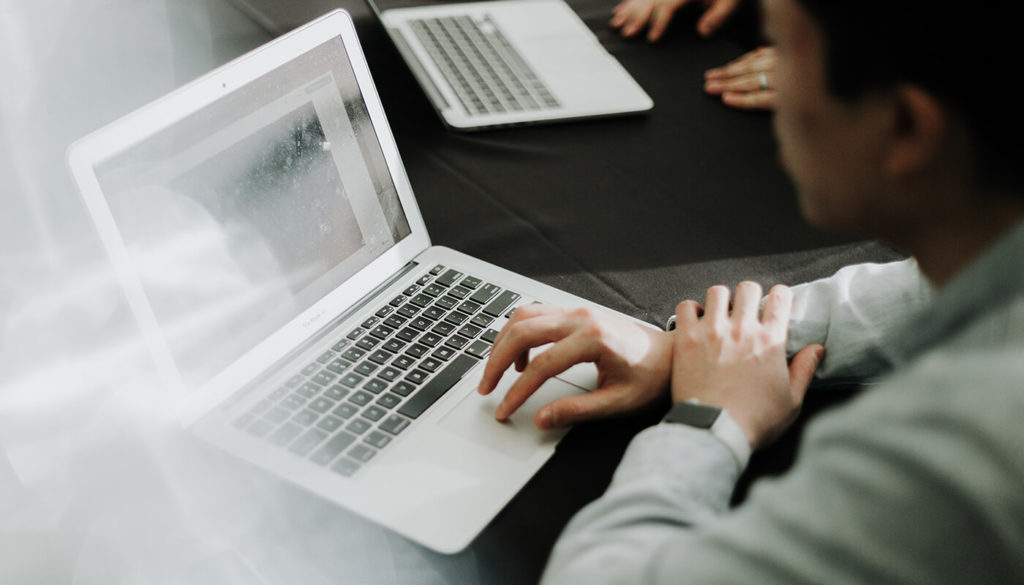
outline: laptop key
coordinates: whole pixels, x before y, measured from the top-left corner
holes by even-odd
[[[298,409],[302,407],[307,401],[306,399],[300,396],[292,394],[285,398],[280,404],[286,408],[293,411]]]
[[[415,390],[415,386],[408,382],[402,381],[395,384],[389,391],[400,396],[407,396]]]
[[[409,420],[399,415],[392,415],[379,424],[378,428],[392,435],[397,435],[405,429],[409,424]]]
[[[485,314],[481,313],[475,316],[470,322],[472,324],[481,328],[488,327],[496,318]]]
[[[334,407],[335,402],[322,396],[315,399],[309,404],[309,408],[313,411],[322,414]]]
[[[407,374],[404,379],[409,382],[415,384],[421,384],[429,376],[426,372],[416,369],[414,369]]]
[[[342,357],[350,362],[354,362],[366,354],[366,351],[355,347],[351,347],[345,351],[342,355]]]
[[[349,394],[349,390],[346,389],[339,385],[335,385],[325,390],[324,395],[326,397],[333,400],[338,401],[342,399]]]
[[[363,388],[368,391],[374,394],[379,394],[387,388],[388,384],[382,380],[374,378],[364,384]]]
[[[390,316],[384,320],[384,324],[393,329],[397,329],[401,327],[408,319],[407,317],[400,315],[395,314]]]
[[[291,420],[295,423],[304,426],[308,426],[317,420],[319,416],[317,413],[308,409],[304,409],[293,416]]]
[[[351,396],[348,400],[351,403],[359,406],[363,406],[369,403],[372,399],[373,395],[367,392],[360,390]]]
[[[353,388],[359,384],[364,378],[357,374],[353,373],[349,373],[344,376],[340,381],[340,383],[351,388]]]
[[[332,414],[336,415],[344,419],[348,419],[355,415],[359,411],[358,407],[348,402],[345,402],[340,404],[337,408],[332,411]]]
[[[358,471],[361,466],[356,462],[346,458],[343,458],[331,466],[332,470],[346,477],[351,477],[354,473]]]
[[[362,416],[371,421],[375,422],[381,419],[385,415],[387,411],[385,409],[378,406],[371,406],[364,411],[361,416]]]
[[[291,414],[289,411],[279,406],[275,406],[268,411],[263,417],[275,424],[279,424],[288,418]]]
[[[310,457],[313,462],[324,465],[330,462],[342,452],[356,441],[357,437],[353,434],[342,431],[336,434]]]
[[[377,365],[371,362],[361,362],[355,369],[356,372],[361,375],[366,376],[372,375],[372,374],[378,367]]]
[[[494,317],[500,316],[514,303],[520,299],[520,294],[506,290],[500,294],[483,309],[483,312]]]
[[[382,349],[378,349],[368,357],[369,360],[379,365],[383,365],[385,363],[394,355],[390,352]]]
[[[303,456],[307,455],[315,447],[325,439],[329,435],[318,429],[314,428],[308,430],[290,445],[289,450],[298,455]]]
[[[469,354],[481,359],[485,358],[488,354],[491,348],[490,344],[482,340],[474,340],[465,351]]]
[[[316,426],[321,429],[330,433],[335,431],[342,426],[343,420],[337,417],[329,415],[321,419]]]
[[[333,379],[337,377],[336,374],[329,371],[319,371],[309,379],[320,386],[325,386],[330,384]]]
[[[371,459],[376,454],[376,450],[364,444],[357,444],[348,451],[348,456],[365,463]]]
[[[415,361],[414,359],[407,355],[399,355],[392,363],[392,370],[397,369],[404,370],[409,368]],[[383,370],[379,375],[382,377],[385,377]],[[396,372],[395,376],[396,378],[398,374]]]
[[[391,436],[376,430],[367,435],[364,439],[365,442],[379,449],[387,445],[391,440]]]
[[[491,300],[502,288],[491,283],[485,283],[471,296],[469,300],[481,304],[483,304]]]
[[[290,422],[288,422],[277,429],[268,439],[277,446],[284,446],[297,436],[303,430],[301,426]]]
[[[295,390],[295,393],[305,398],[311,398],[319,393],[320,389],[318,385],[308,382],[307,382]]]
[[[435,282],[444,287],[449,287],[463,277],[463,273],[453,269],[450,269],[445,272],[436,278]]]
[[[466,355],[459,355],[447,366],[417,392],[399,409],[399,413],[414,419],[419,416],[449,390],[479,361],[474,358]],[[386,422],[380,425],[383,429]]]
[[[368,351],[372,350],[380,343],[380,339],[376,338],[372,336],[365,336],[356,342],[356,346],[364,350]]]
[[[376,404],[388,409],[394,408],[396,406],[400,403],[401,399],[394,394],[388,393],[382,395],[376,402]]]
[[[346,427],[346,430],[350,431],[356,434],[361,434],[368,430],[372,426],[371,423],[362,418],[353,418]]]
[[[351,362],[339,358],[334,360],[329,364],[325,367],[330,370],[338,374],[342,374],[351,366]]]

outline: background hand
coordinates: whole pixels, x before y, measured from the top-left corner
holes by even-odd
[[[761,47],[746,54],[724,66],[709,70],[705,74],[705,91],[710,94],[722,96],[723,104],[744,109],[774,109],[776,101],[776,92],[774,88],[775,72],[777,60],[776,49],[772,47]]]
[[[722,286],[711,287],[707,293],[703,317],[696,301],[684,301],[677,306],[672,369],[672,399],[676,403],[692,399],[727,409],[732,418],[743,429],[753,449],[766,444],[783,432],[798,415],[807,387],[824,354],[824,348],[816,344],[802,348],[787,367],[785,347],[793,295],[788,287],[776,286],[771,290],[760,318],[758,314],[762,288],[754,282],[744,282],[737,286],[731,310],[729,289]]]
[[[558,399],[540,409],[534,420],[539,429],[568,426],[584,420],[635,411],[663,396],[668,388],[672,355],[672,335],[602,311],[584,308],[570,309],[534,304],[518,307],[507,325],[502,329],[492,348],[479,389],[480,394],[487,394],[495,388],[503,373],[514,363],[521,375],[509,389],[495,413],[497,420],[505,420],[529,398],[545,381],[578,363],[591,362],[599,368],[598,388],[590,393]],[[531,357],[530,350],[552,343],[545,351]]]
[[[609,23],[613,28],[620,29],[623,37],[633,37],[647,25],[648,29],[647,39],[653,42],[661,38],[676,11],[683,6],[692,2],[701,2],[706,8],[697,25],[698,32],[703,36],[709,36],[719,29],[722,25],[736,10],[741,0],[624,0],[613,8],[613,16]]]

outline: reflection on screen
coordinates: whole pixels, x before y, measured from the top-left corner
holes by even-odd
[[[96,172],[162,333],[184,379],[191,386],[201,384],[411,233],[339,38],[329,42],[106,161]]]

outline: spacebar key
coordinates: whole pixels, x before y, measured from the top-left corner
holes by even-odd
[[[411,397],[399,410],[400,414],[413,418],[417,417],[421,414],[456,384],[479,360],[463,354],[457,357],[436,376]]]

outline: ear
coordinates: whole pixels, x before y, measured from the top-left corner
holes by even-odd
[[[949,137],[950,125],[949,111],[940,101],[931,94],[914,85],[900,85],[891,93],[892,103],[896,113],[892,130],[890,146],[886,155],[885,168],[892,178],[904,178],[921,172],[941,163],[942,153]]]

